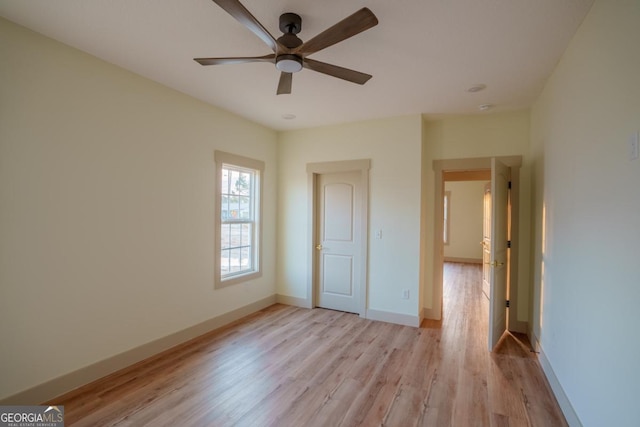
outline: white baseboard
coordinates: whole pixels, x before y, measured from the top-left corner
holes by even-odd
[[[312,308],[309,301],[307,299],[278,294],[276,296],[276,302],[282,304],[287,305],[304,308]]]
[[[399,324],[407,326],[418,327],[420,326],[420,317],[392,312],[377,310],[367,309],[365,317],[370,320],[383,321],[383,322]]]
[[[534,334],[531,334],[532,345],[535,350],[539,352],[539,362],[555,396],[567,422],[572,427],[582,427],[582,424],[564,391],[560,383],[553,370],[551,365],[544,352],[537,338]]]
[[[0,405],[33,405],[48,401],[63,394],[155,355],[163,351],[233,322],[276,303],[276,295],[271,296],[208,320],[180,331],[95,363],[0,400]]]
[[[529,335],[530,336],[528,333],[529,331],[528,322],[518,321],[517,320],[513,322],[509,322],[508,329],[508,330],[512,332],[516,332]]]

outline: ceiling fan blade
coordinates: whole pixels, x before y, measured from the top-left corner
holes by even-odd
[[[260,38],[264,42],[275,52],[277,51],[278,45],[277,41],[247,9],[237,0],[213,0],[214,2]]]
[[[306,58],[304,59],[303,66],[314,71],[362,85],[366,83],[372,76],[368,74],[326,63]]]
[[[260,62],[274,62],[275,58],[275,54],[268,55],[257,57],[233,57],[211,58],[194,58],[194,60],[204,66],[209,65],[237,64],[241,63]]]
[[[377,25],[378,21],[375,15],[369,9],[365,7],[346,18],[304,43],[296,49],[294,49],[294,53],[309,55],[349,38]]]
[[[279,82],[277,91],[277,95],[285,94],[289,94],[291,93],[292,81],[292,73],[281,72],[281,74]]]

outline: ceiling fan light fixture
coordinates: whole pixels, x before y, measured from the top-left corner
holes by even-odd
[[[276,59],[276,68],[282,72],[291,73],[295,73],[301,71],[303,67],[302,60],[299,56],[291,54],[285,54],[279,55]]]
[[[296,34],[301,31],[302,17],[294,13],[285,13],[280,16],[279,27],[283,35],[276,40],[267,30],[242,4],[240,0],[212,0],[220,7],[270,47],[273,53],[261,56],[246,57],[194,58],[200,65],[210,65],[261,62],[268,62],[275,65],[280,74],[276,95],[291,94],[293,74],[299,72],[304,68],[333,77],[361,85],[367,82],[372,76],[368,74],[323,62],[307,58],[310,55],[348,39],[377,25],[378,20],[371,10],[364,7],[308,40],[304,43]]]

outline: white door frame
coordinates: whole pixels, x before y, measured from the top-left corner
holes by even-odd
[[[356,284],[359,288],[358,314],[362,317],[366,316],[368,256],[368,207],[370,159],[355,160],[312,163],[307,164],[308,184],[308,221],[307,240],[308,244],[307,259],[309,274],[307,280],[307,307],[312,308],[316,307],[317,269],[316,244],[315,240],[317,235],[317,208],[316,204],[317,196],[317,176],[322,174],[359,171],[361,176],[362,199],[361,214],[359,219],[361,238],[361,253],[362,259],[360,263],[360,283]]]
[[[479,158],[433,160],[433,168],[435,175],[434,226],[433,257],[433,275],[432,296],[433,306],[429,311],[429,318],[438,319],[442,318],[444,245],[442,237],[443,233],[444,211],[443,201],[444,193],[444,172],[458,172],[475,171],[491,169],[491,157]],[[526,322],[517,322],[518,277],[519,205],[520,168],[522,164],[522,156],[496,156],[496,158],[511,168],[511,180],[512,184],[511,193],[511,252],[510,256],[509,297],[512,302],[509,309],[508,328],[513,331],[522,332],[527,332]]]

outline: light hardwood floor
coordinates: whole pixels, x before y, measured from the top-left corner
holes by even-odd
[[[567,426],[525,336],[506,334],[493,354],[487,351],[487,328],[488,302],[482,293],[480,267],[468,264],[445,264],[444,316],[442,321],[425,321],[419,329],[362,319],[352,314],[320,309],[309,310],[281,305],[275,305],[224,328],[184,344],[49,402],[64,405],[66,425],[83,426],[352,426]]]

